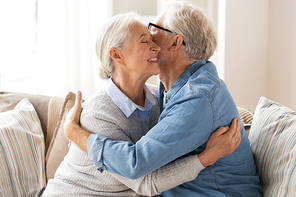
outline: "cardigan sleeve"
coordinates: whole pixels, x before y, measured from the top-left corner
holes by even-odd
[[[144,176],[137,179],[131,179],[112,173],[111,172],[112,176],[121,182],[125,185],[133,190],[138,194],[146,196],[152,196],[160,194],[165,191],[173,188],[186,182],[194,180],[198,175],[200,171],[204,169],[204,167],[201,163],[196,155],[192,155],[190,156],[184,157],[176,160]]]

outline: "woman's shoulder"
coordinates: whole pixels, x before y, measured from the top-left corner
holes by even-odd
[[[82,113],[84,113],[92,111],[96,111],[98,112],[103,110],[106,109],[107,106],[112,106],[112,101],[106,92],[104,88],[102,88],[93,94],[88,98],[86,100],[83,104],[83,109]]]
[[[87,98],[83,104],[83,107],[90,105],[94,103],[97,103],[97,101],[106,100],[108,100],[107,96],[108,98],[108,96],[104,88],[101,88],[101,89],[97,91]]]
[[[90,117],[97,118],[104,117],[108,117],[108,119],[116,118],[121,119],[122,113],[120,109],[118,107],[108,95],[105,89],[106,88],[103,88],[96,92],[88,98],[86,100],[83,104],[83,108],[81,113],[81,117],[85,117],[90,118]]]

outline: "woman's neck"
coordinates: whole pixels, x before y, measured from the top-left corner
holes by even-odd
[[[134,77],[126,75],[125,76],[119,75],[113,75],[112,79],[115,85],[129,98],[136,104],[144,107],[145,103],[145,99],[144,88],[145,83],[147,79],[142,79],[138,78],[138,79]]]

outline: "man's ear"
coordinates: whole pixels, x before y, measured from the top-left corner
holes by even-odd
[[[176,35],[171,39],[170,44],[169,50],[171,51],[176,50],[178,50],[183,44],[182,45],[183,41],[183,36],[179,35]]]
[[[123,61],[121,52],[117,49],[112,47],[112,48],[109,49],[109,54],[113,61],[119,63],[119,64],[123,64]]]

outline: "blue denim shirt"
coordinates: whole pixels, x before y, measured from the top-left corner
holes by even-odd
[[[156,169],[177,158],[187,154],[197,154],[203,151],[210,136],[215,130],[221,126],[230,125],[233,118],[239,118],[238,110],[224,82],[219,78],[214,64],[202,60],[196,62],[187,68],[186,70],[178,79],[167,93],[166,98],[166,106],[160,116],[158,124],[153,128],[135,144],[127,142],[112,141],[102,136],[91,134],[88,140],[88,149],[90,160],[93,161],[100,171],[105,169],[111,172],[133,179],[138,178]],[[204,169],[195,180],[183,184],[170,190],[163,192],[160,196],[186,196],[190,197],[195,196],[262,196],[262,190],[248,139],[242,124],[241,127],[241,142],[239,146],[232,154],[220,159],[214,164]]]

